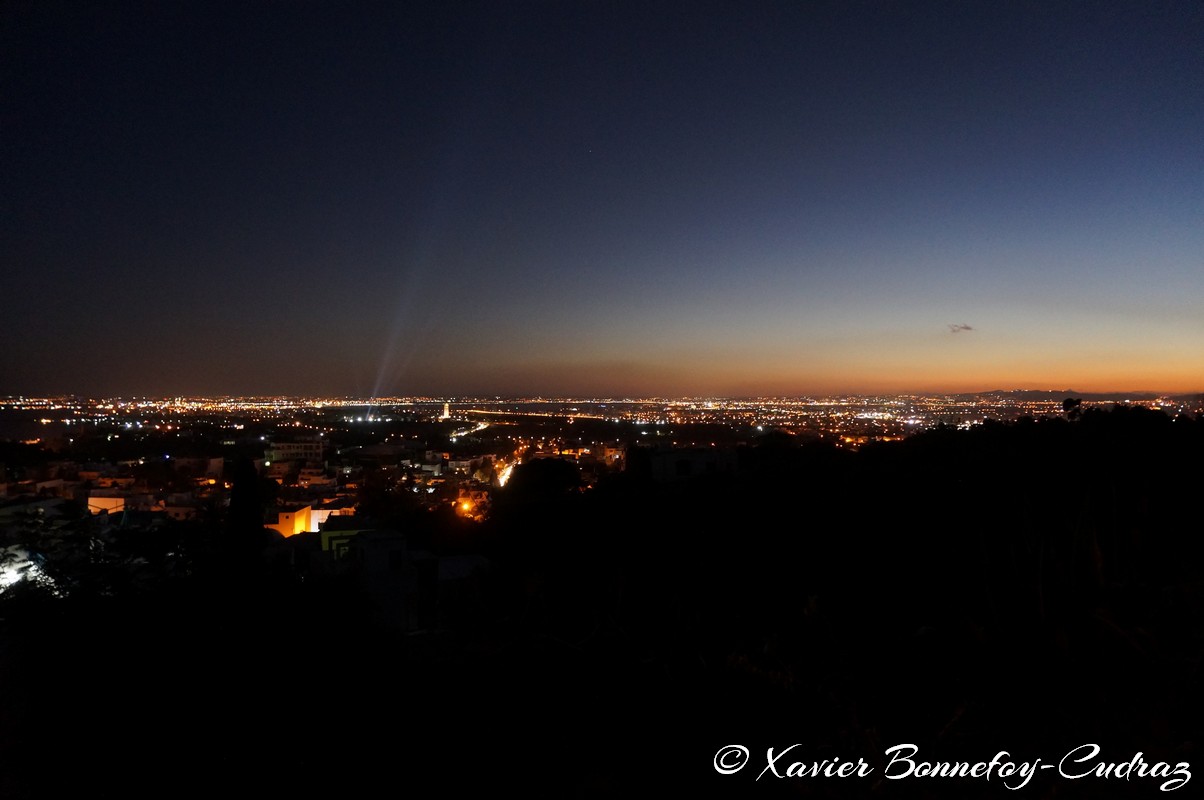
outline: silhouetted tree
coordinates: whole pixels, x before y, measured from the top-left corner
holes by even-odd
[[[260,475],[250,459],[244,457],[235,461],[231,469],[231,488],[230,501],[221,549],[231,556],[240,557],[257,554],[268,540],[264,525],[265,510],[275,501],[275,482]]]
[[[529,504],[552,501],[565,495],[580,485],[580,473],[576,465],[564,459],[541,458],[524,463],[515,468],[505,488],[505,494],[509,502],[521,504]]]

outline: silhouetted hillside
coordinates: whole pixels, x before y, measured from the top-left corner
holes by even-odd
[[[6,781],[7,796],[54,796],[71,789],[112,797],[234,780],[246,770],[266,791],[324,786],[345,796],[367,796],[375,775],[452,794],[514,786],[534,795],[600,797],[643,789],[731,795],[868,796],[874,781],[753,781],[755,774],[718,776],[710,760],[722,745],[742,742],[761,760],[766,748],[800,743],[808,758],[864,758],[881,770],[884,748],[909,741],[933,758],[983,760],[1002,750],[1048,762],[1083,742],[1099,742],[1111,757],[1192,760],[1201,742],[1204,617],[1204,556],[1198,497],[1204,475],[1204,422],[1124,407],[1086,411],[1078,418],[938,430],[853,453],[774,437],[734,452],[730,469],[660,482],[636,466],[581,492],[573,463],[548,459],[521,466],[482,526],[429,516],[415,535],[435,553],[464,552],[466,535],[491,565],[487,577],[451,617],[417,635],[380,627],[376,601],[349,577],[263,570],[233,577],[218,568],[116,588],[85,603],[22,592],[2,597],[4,676],[24,691],[6,694],[5,755],[31,767]],[[1026,789],[1032,797],[1136,796],[1157,790],[1150,782],[1067,781],[1049,774]],[[877,791],[887,797],[983,797],[1009,794],[998,781],[882,782]],[[227,547],[225,538],[180,539],[179,547]]]

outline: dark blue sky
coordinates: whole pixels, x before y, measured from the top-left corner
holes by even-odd
[[[1013,388],[1196,390],[1204,388],[1204,3],[1167,3],[231,3],[7,4],[1,14],[0,255],[4,276],[0,393],[739,394]]]

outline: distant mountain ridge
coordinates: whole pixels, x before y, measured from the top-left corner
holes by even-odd
[[[1096,402],[1137,401],[1146,401],[1163,398],[1175,401],[1186,401],[1200,399],[1204,394],[1198,392],[1175,395],[1165,395],[1153,392],[1115,392],[1103,393],[1099,392],[1085,393],[1068,389],[1064,390],[996,390],[958,395],[956,397],[969,399],[985,397],[1004,398],[1027,401],[1058,401],[1070,397]]]

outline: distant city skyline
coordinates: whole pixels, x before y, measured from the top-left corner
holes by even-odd
[[[372,409],[379,409],[381,414],[424,409],[445,421],[457,413],[507,414],[519,408],[538,416],[549,412],[566,416],[607,418],[614,415],[604,409],[628,408],[740,410],[806,406],[834,407],[851,405],[901,407],[917,404],[939,406],[969,402],[1007,409],[1028,408],[1063,413],[1067,398],[1090,404],[1137,404],[1174,413],[1194,413],[1204,410],[1204,392],[1168,393],[1144,392],[1080,392],[1076,390],[1004,389],[961,393],[894,393],[862,394],[846,393],[772,396],[558,395],[386,395],[370,396],[334,395],[127,395],[104,396],[77,394],[45,395],[0,395],[0,411],[46,412],[63,410],[88,421],[90,411],[102,416],[164,412],[172,414],[252,412],[286,415],[300,411],[330,411],[342,408],[371,410],[358,412],[368,420],[385,419]],[[57,421],[53,416],[38,419],[42,424]]]
[[[1204,391],[1204,4],[1184,2],[1008,3],[535,3],[187,4],[13,5],[0,26],[1,112],[0,261],[5,292],[0,327],[0,395],[326,395],[727,397],[976,392],[1013,388],[1178,394]]]

